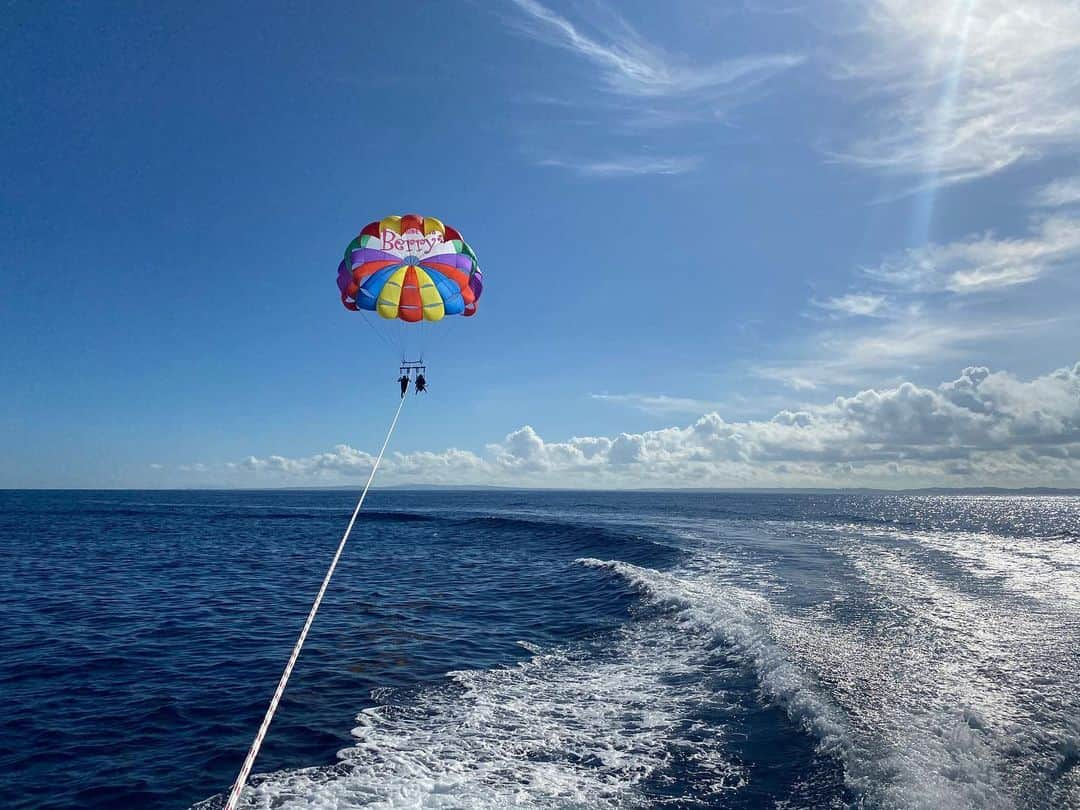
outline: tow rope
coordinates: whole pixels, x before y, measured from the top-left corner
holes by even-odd
[[[281,677],[262,722],[235,782],[225,805],[225,810],[235,810],[241,794],[282,696],[293,669],[347,541],[396,426],[406,398],[407,390],[402,392],[401,399],[381,448],[343,536],[340,541]]]

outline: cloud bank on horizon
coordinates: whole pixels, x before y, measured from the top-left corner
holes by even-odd
[[[882,390],[867,389],[822,405],[781,411],[767,421],[728,422],[716,411],[706,413],[689,424],[642,432],[549,441],[527,424],[480,451],[450,448],[437,452],[392,453],[385,458],[379,475],[383,483],[463,484],[587,488],[655,487],[910,486],[1080,486],[1080,363],[1027,381],[982,367],[966,367],[958,378],[928,389],[908,382]],[[370,471],[374,456],[343,443],[327,452],[299,458],[253,457],[216,468],[199,465],[197,472],[215,476],[222,483],[271,486],[333,484],[362,480]]]

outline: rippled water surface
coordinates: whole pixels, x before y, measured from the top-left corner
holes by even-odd
[[[757,807],[1080,808],[1080,498],[503,492],[375,492],[354,532],[261,754],[244,806],[251,808]],[[245,753],[353,504],[353,493],[303,492],[0,492],[0,806],[7,808],[217,808]]]

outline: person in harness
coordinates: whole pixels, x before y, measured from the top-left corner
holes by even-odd
[[[409,378],[407,374],[402,374],[398,381],[400,385],[400,394],[403,399],[407,391],[409,383]]]
[[[416,394],[426,391],[426,380],[424,375],[421,373],[416,376],[415,382]]]

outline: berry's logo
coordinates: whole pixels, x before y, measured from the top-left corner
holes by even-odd
[[[421,256],[428,254],[444,241],[443,234],[437,232],[424,236],[419,231],[411,230],[402,235],[387,229],[381,232],[382,250],[387,251],[392,251],[402,254]]]

